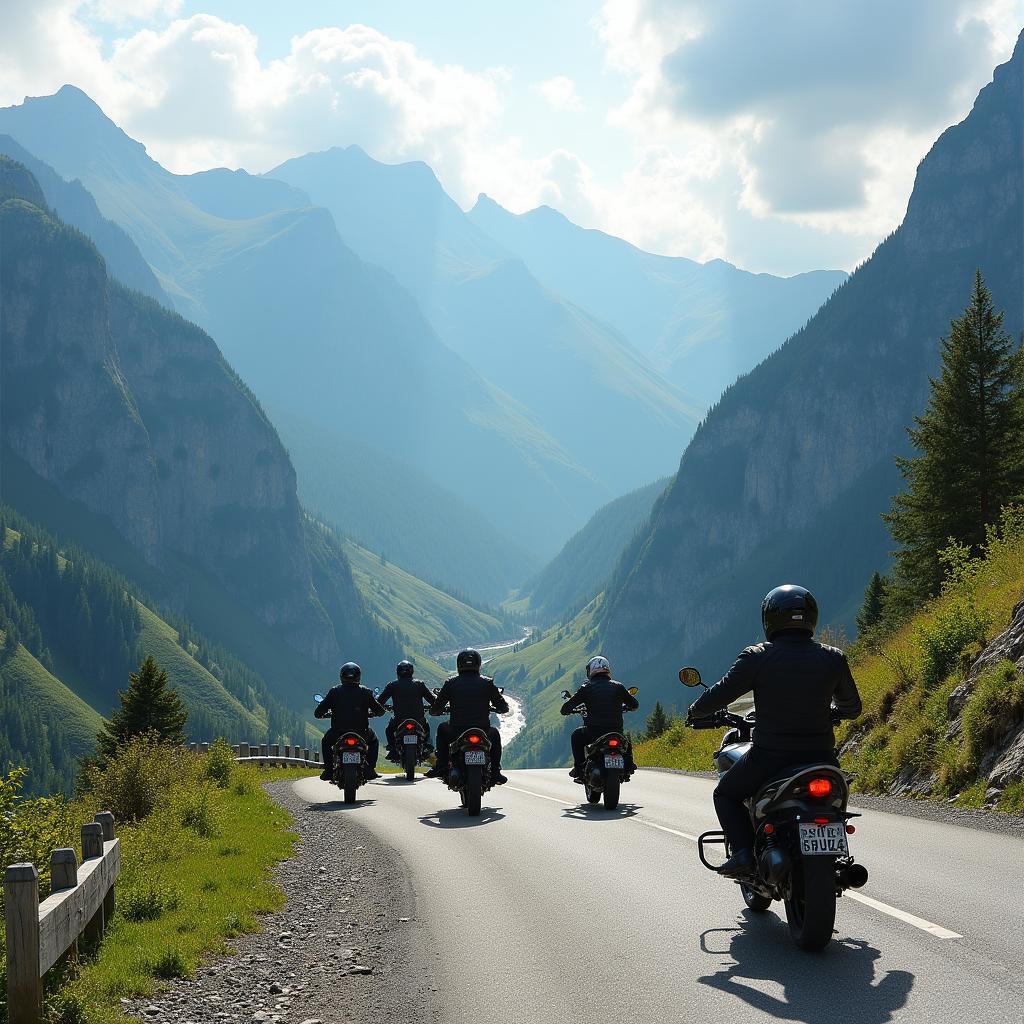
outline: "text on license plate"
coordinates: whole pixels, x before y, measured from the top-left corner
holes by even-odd
[[[418,743],[418,736],[414,734],[410,735],[404,735],[403,740],[404,744],[408,745],[412,745]]]
[[[624,769],[624,755],[606,755],[604,760],[606,768],[615,768]]]
[[[361,763],[362,757],[361,753],[357,752],[342,752],[342,764],[357,764]]]
[[[801,823],[799,827],[800,831],[801,851],[803,855],[832,855],[847,856],[848,849],[845,823],[840,822],[823,825]]]
[[[482,750],[467,750],[465,753],[465,764],[470,765],[482,765],[486,763],[486,752]]]

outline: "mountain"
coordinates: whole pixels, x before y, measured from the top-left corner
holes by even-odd
[[[585,526],[568,541],[559,553],[525,588],[521,596],[527,599],[531,620],[550,622],[575,613],[582,605],[586,604],[603,589],[627,543],[643,526],[651,514],[652,508],[669,483],[669,478],[663,478],[618,498],[599,509]]]
[[[964,121],[946,130],[920,164],[904,221],[805,326],[776,353],[727,391],[687,447],[678,473],[640,543],[625,557],[609,590],[601,631],[609,654],[631,663],[649,662],[663,672],[681,658],[702,661],[711,675],[724,667],[734,651],[757,635],[759,599],[772,585],[796,579],[816,591],[824,622],[849,627],[871,570],[886,567],[892,542],[879,518],[901,485],[892,455],[908,451],[906,428],[925,406],[929,379],[939,364],[939,340],[968,301],[975,270],[980,267],[1013,336],[1024,328],[1021,300],[1024,163],[1020,160],[1024,115],[1024,35],[1009,62],[998,68]]]
[[[0,302],[5,313],[0,324],[4,500],[35,523],[104,560],[271,679],[278,697],[293,707],[305,705],[304,687],[317,665],[337,665],[341,649],[361,648],[366,659],[387,664],[398,645],[361,604],[342,550],[319,541],[298,502],[294,471],[276,432],[207,334],[152,300],[108,278],[103,259],[87,237],[63,224],[47,206],[39,185],[24,167],[0,156]]]
[[[93,195],[101,212],[129,233],[179,310],[214,334],[231,364],[264,401],[332,434],[339,429],[419,467],[435,481],[452,488],[516,542],[544,557],[609,493],[534,421],[530,413],[441,343],[408,294],[386,272],[366,264],[341,242],[330,214],[282,182],[221,169],[190,176],[176,176],[163,169],[77,89],[65,87],[56,94],[0,110],[0,129],[65,177],[77,177]],[[481,485],[484,479],[502,480],[502,499],[494,502]]]
[[[445,192],[431,170],[421,162],[387,166],[372,159],[357,146],[297,157],[268,172],[268,176],[295,185],[331,212],[343,239],[360,257],[389,271],[415,298],[441,339],[531,412],[539,424],[613,494],[635,487],[674,466],[680,450],[691,435],[703,407],[664,380],[619,332],[541,284],[520,261],[478,228]]]
[[[497,605],[539,565],[539,560],[499,532],[490,521],[459,494],[436,483],[419,468],[352,436],[320,431],[301,418],[274,409],[270,412],[296,468],[300,498],[305,506],[368,549],[382,553],[418,576],[461,591],[477,602]]]
[[[719,259],[702,264],[685,258],[654,255],[600,231],[581,228],[546,205],[518,216],[511,213],[483,194],[468,215],[472,222],[523,261],[535,279],[616,329],[669,380],[709,407],[732,382],[755,366],[800,328],[847,277],[842,271],[815,271],[788,278],[745,272]]]

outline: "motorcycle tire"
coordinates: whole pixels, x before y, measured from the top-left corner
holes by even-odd
[[[591,804],[599,804],[602,798],[602,794],[600,790],[593,789],[588,786],[585,787],[587,800]]]
[[[467,774],[464,786],[466,811],[469,816],[478,816],[481,810],[482,790],[482,771],[480,766],[469,766],[465,769]]]
[[[620,777],[617,769],[610,769],[605,772],[603,793],[604,805],[605,809],[610,811],[616,809],[619,801],[620,785]]]
[[[835,922],[836,904],[836,889],[835,866],[833,857],[803,857],[799,864],[797,877],[793,880],[792,895],[785,900],[785,909],[791,935],[799,948],[809,951],[819,951],[825,948],[831,940]]]
[[[405,776],[408,781],[412,781],[415,777],[415,770],[417,762],[417,749],[415,745],[411,745],[404,748],[404,764]]]
[[[356,799],[356,795],[358,784],[358,767],[352,764],[344,766],[343,781],[343,798],[345,803],[354,803]]]
[[[760,913],[768,910],[772,902],[770,898],[764,896],[742,882],[740,888],[745,904],[749,910]]]

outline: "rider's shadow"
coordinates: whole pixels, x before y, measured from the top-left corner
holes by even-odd
[[[773,914],[756,914],[744,911],[745,920],[738,929],[711,929],[701,934],[701,948],[706,954],[731,956],[735,963],[722,967],[717,973],[698,978],[698,982],[736,997],[770,1017],[812,1024],[833,1024],[838,1020],[856,1020],[860,1024],[885,1024],[895,1019],[895,1015],[906,1003],[914,983],[914,975],[905,970],[892,970],[876,978],[875,965],[882,953],[863,940],[835,937],[830,947],[818,956],[801,951],[792,943],[787,925]],[[708,948],[708,936],[731,935],[727,950]],[[759,982],[775,983],[784,989],[781,997],[754,987]]]
[[[566,808],[562,812],[564,817],[581,820],[598,821],[613,821],[623,818],[633,817],[642,809],[642,805],[621,802],[615,810],[606,810],[601,804],[593,805],[582,803],[580,805]]]
[[[471,818],[463,808],[445,808],[418,818],[421,823],[431,828],[452,829],[473,827],[486,824],[503,819],[506,815],[494,808],[482,807],[479,815]]]
[[[340,800],[325,801],[306,805],[308,810],[322,812],[330,812],[357,809],[374,805],[377,802],[371,798],[361,798],[351,803],[346,803]]]

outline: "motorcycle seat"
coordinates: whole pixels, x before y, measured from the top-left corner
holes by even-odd
[[[758,791],[752,799],[752,805],[757,815],[762,815],[776,796],[798,776],[806,772],[817,768],[835,773],[841,771],[833,764],[821,764],[813,762],[806,762],[786,769],[786,774],[768,782]]]

